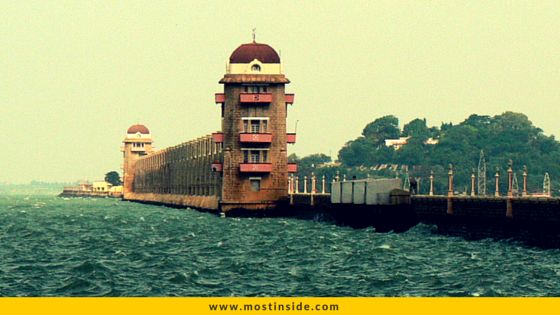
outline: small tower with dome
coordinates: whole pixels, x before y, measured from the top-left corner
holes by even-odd
[[[123,155],[124,159],[123,170],[123,193],[126,197],[126,194],[132,192],[132,190],[134,179],[134,166],[136,161],[141,157],[149,154],[153,152],[152,142],[153,142],[149,129],[145,126],[140,124],[136,124],[128,128],[125,138],[123,141]]]

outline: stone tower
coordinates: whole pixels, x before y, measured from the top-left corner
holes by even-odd
[[[282,72],[280,57],[271,46],[254,42],[240,46],[231,54],[225,75],[219,82],[224,85],[224,92],[216,94],[216,103],[221,104],[222,132],[214,135],[215,142],[223,142],[223,163],[220,167],[223,173],[223,181],[221,199],[221,207],[222,211],[238,208],[253,210],[270,208],[276,206],[279,200],[287,197],[288,166],[287,157],[287,143],[295,143],[295,134],[286,134],[287,105],[293,103],[294,94],[285,94],[285,86],[289,81]],[[295,172],[295,165],[290,165],[290,171]]]
[[[123,142],[123,155],[124,159],[123,170],[123,196],[126,200],[127,194],[133,192],[134,174],[134,169],[136,161],[142,156],[150,154],[153,150],[152,145],[153,141],[149,129],[143,125],[137,124],[128,128],[126,136]]]

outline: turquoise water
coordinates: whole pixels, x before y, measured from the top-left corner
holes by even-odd
[[[354,229],[317,221],[277,218],[224,218],[188,209],[177,209],[124,202],[113,199],[64,199],[48,196],[0,196],[0,296],[550,296],[560,296],[560,250],[532,248],[512,241],[479,240],[472,241],[435,234],[432,226],[420,225],[404,233],[377,233],[372,229]]]

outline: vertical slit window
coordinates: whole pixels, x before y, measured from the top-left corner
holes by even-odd
[[[264,150],[260,152],[262,152],[262,161],[260,162],[264,163],[267,163],[268,161],[268,151]]]
[[[259,133],[260,130],[259,125],[260,121],[256,120],[252,120],[251,123],[251,133]]]
[[[255,150],[251,150],[250,154],[251,162],[252,163],[259,163],[260,161],[260,156],[259,151]]]

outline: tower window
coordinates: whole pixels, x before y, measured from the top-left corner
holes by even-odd
[[[267,133],[268,131],[268,117],[242,117],[243,125],[243,132],[248,133]]]
[[[269,160],[268,149],[242,149],[243,151],[243,163],[252,163],[256,164],[261,163],[269,163]]]
[[[250,156],[250,162],[253,163],[259,163],[260,161],[260,152],[255,150],[256,151],[251,151]]]
[[[251,133],[259,133],[260,129],[260,121],[256,120],[258,121],[251,121]]]
[[[254,72],[259,72],[261,71],[261,67],[257,64],[253,64],[255,65],[252,65],[251,70]]]
[[[256,192],[260,191],[261,178],[250,178],[251,190],[252,191]]]
[[[245,92],[252,93],[266,93],[267,91],[267,87],[263,85],[247,85],[249,86],[245,86]]]

